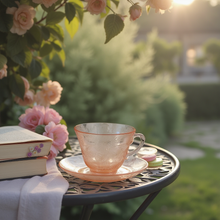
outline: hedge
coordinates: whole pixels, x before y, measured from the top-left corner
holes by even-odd
[[[187,120],[207,120],[220,119],[220,83],[210,83],[208,84],[189,84],[179,85],[180,90],[184,91],[185,97],[185,101],[187,106],[186,117]]]

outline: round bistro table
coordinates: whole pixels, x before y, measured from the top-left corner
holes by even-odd
[[[96,204],[113,202],[131,199],[137,197],[147,195],[147,197],[144,201],[136,211],[131,217],[130,220],[136,220],[143,212],[153,200],[162,189],[170,184],[178,177],[180,170],[180,164],[178,159],[173,154],[168,151],[157,146],[151,144],[145,143],[143,147],[153,147],[157,149],[157,157],[163,158],[163,166],[156,169],[152,169],[148,168],[136,176],[123,181],[113,182],[105,182],[101,183],[93,182],[88,181],[77,178],[66,173],[60,168],[59,169],[64,177],[69,183],[69,188],[63,197],[62,206],[71,206],[82,205],[83,207],[81,215],[81,220],[88,220],[92,212],[93,206]],[[69,142],[72,150],[68,150],[64,153],[60,153],[56,159],[57,163],[63,158],[72,156],[81,155],[81,151],[77,137],[70,137]],[[131,151],[134,146],[139,144],[139,142],[134,142],[130,147]]]

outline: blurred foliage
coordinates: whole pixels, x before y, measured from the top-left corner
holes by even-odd
[[[174,33],[178,34],[180,38],[185,34],[196,33],[204,33],[213,32],[215,33],[220,31],[220,26],[217,21],[220,19],[220,14],[219,12],[220,8],[220,4],[216,5],[215,7],[211,6],[208,0],[195,0],[189,5],[181,5],[175,4],[171,11],[172,13],[167,12],[163,14],[161,20],[161,15],[160,15],[152,10],[151,9],[149,14],[143,13],[141,17],[136,22],[141,26],[139,31],[140,35],[149,33],[153,28],[157,27],[159,33],[169,34]],[[211,1],[217,1],[213,0]]]
[[[196,63],[199,65],[204,65],[207,61],[211,62],[216,69],[219,75],[220,75],[220,61],[219,63],[220,57],[220,40],[218,39],[210,39],[204,43],[203,48],[204,56],[201,57],[196,60]]]
[[[1,113],[0,122],[1,126],[7,126],[14,125],[18,125],[20,121],[19,120],[18,118],[25,112],[25,110],[27,107],[16,105],[12,105],[14,106],[6,106],[2,112]]]
[[[64,118],[68,123],[68,127],[84,122],[110,122],[130,124],[134,126],[139,122],[144,119],[146,109],[157,90],[155,87],[149,87],[147,81],[142,79],[148,75],[152,68],[151,61],[152,54],[151,39],[148,40],[148,46],[141,53],[139,59],[133,60],[133,52],[136,46],[133,42],[134,37],[137,31],[137,27],[134,24],[126,25],[124,31],[116,38],[104,46],[100,43],[103,37],[100,33],[102,30],[102,24],[93,25],[97,21],[91,19],[85,20],[84,25],[76,35],[73,42],[68,39],[65,43],[66,47],[65,51],[67,56],[65,69],[57,62],[49,64],[51,72],[54,76],[53,80],[59,81],[64,89],[59,103],[54,107]]]
[[[179,68],[177,63],[176,62],[176,58],[180,55],[181,51],[181,46],[180,42],[176,41],[172,42],[168,42],[165,40],[161,38],[159,38],[156,31],[153,31],[154,38],[153,43],[154,54],[153,58],[152,63],[154,67],[151,73],[152,77],[153,76],[166,73],[167,74],[169,74],[173,76],[178,72]],[[147,47],[147,42],[138,42],[136,49],[134,53],[134,57],[137,58],[139,57],[139,53]]]
[[[137,198],[119,202],[109,203],[99,204],[94,206],[93,211],[91,215],[90,220],[103,220],[101,219],[110,220],[125,220],[130,219],[130,218],[138,208],[144,200],[147,197],[145,196]],[[62,207],[60,220],[79,219],[81,214],[82,208],[81,206],[77,206],[71,209],[68,207]]]
[[[179,135],[183,127],[185,116],[186,106],[184,102],[184,94],[179,89],[177,85],[168,83],[170,82],[160,81],[154,79],[152,80],[148,80],[148,83],[158,88],[157,92],[155,95],[154,103],[151,103],[150,107],[146,111],[146,119],[141,122],[138,127],[138,130],[144,133],[146,137],[146,142],[151,143],[158,145],[162,145],[166,142],[169,137]]]
[[[190,84],[180,85],[179,88],[184,92],[185,96],[185,100],[187,107],[186,119],[191,120],[205,120],[220,119],[220,100],[218,96],[219,93],[220,95],[220,84],[218,83],[212,83],[208,84]]]

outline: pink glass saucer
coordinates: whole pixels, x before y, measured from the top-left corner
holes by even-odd
[[[148,167],[148,165],[147,161],[143,160],[144,159],[134,157],[130,157],[124,161],[123,165],[121,166],[115,174],[109,173],[104,174],[102,173],[92,173],[89,168],[85,165],[83,158],[80,154],[79,156],[75,156],[62,159],[59,163],[59,166],[67,173],[78,178],[85,180],[96,182],[110,182],[119,181],[133,177],[140,173]]]

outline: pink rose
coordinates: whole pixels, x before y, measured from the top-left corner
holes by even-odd
[[[45,133],[44,131],[43,135],[48,137],[52,139],[53,139],[53,141],[52,145],[60,151],[64,150],[66,146],[65,145],[65,144],[68,140],[68,136],[69,134],[67,130],[67,127],[64,125],[59,124],[57,125],[53,122],[52,121],[47,125],[45,127]]]
[[[44,123],[45,125],[50,124],[48,123],[52,121],[56,124],[60,123],[60,122],[62,118],[62,116],[60,116],[58,112],[55,111],[55,110],[48,107],[45,109]]]
[[[0,79],[2,79],[2,78],[7,76],[7,66],[5,63],[3,67],[0,71]]]
[[[22,76],[21,77],[24,83],[25,89],[25,93],[29,91],[30,86],[28,80]]]
[[[105,9],[106,7],[106,0],[85,0],[88,2],[86,7],[85,9],[89,11],[92,15],[95,14],[97,15],[103,12],[104,13],[106,13]]]
[[[19,126],[20,126],[24,128],[28,129],[32,131],[35,131],[35,129],[38,125],[42,125],[44,121],[45,108],[42,106],[33,106],[35,107],[26,109],[25,114],[22,114],[19,118],[20,121]]]
[[[135,4],[131,6],[129,10],[130,16],[130,20],[133,21],[134,21],[141,16],[142,12],[142,10],[141,6],[138,5],[138,3],[135,3]]]
[[[36,12],[33,7],[26,5],[19,5],[19,3],[17,3],[19,7],[17,8],[15,7],[7,8],[6,13],[8,14],[12,14],[13,16],[13,25],[11,29],[9,30],[13,33],[17,33],[15,34],[21,35],[25,34],[27,30],[28,30],[33,26],[34,22],[33,18],[35,17]]]
[[[63,89],[59,83],[55,81],[53,83],[50,79],[47,83],[43,83],[43,86],[41,91],[37,92],[36,97],[36,101],[38,105],[43,105],[41,106],[49,107],[51,103],[52,104],[56,104],[60,99],[61,95],[61,93]]]
[[[47,8],[48,8],[58,1],[59,0],[33,0],[33,2],[38,4],[42,4]]]
[[[56,157],[59,152],[56,148],[52,145],[50,149],[50,153],[48,157],[48,160]]]
[[[34,97],[35,99],[34,93],[30,90],[29,90],[25,93],[23,101],[20,97],[16,96],[14,100],[15,100],[15,102],[21,106],[33,105],[31,104],[33,104],[35,100]]]
[[[170,8],[171,8],[173,1],[174,0],[147,0],[146,5],[147,6],[151,6],[149,7],[155,8],[155,12],[158,12],[163,13],[165,9],[166,10]]]

